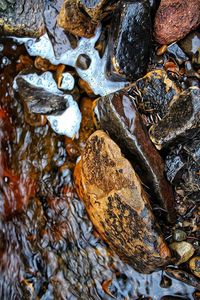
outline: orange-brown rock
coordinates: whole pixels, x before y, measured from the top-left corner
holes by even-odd
[[[155,37],[156,41],[162,44],[168,44],[174,41],[180,40],[184,37],[191,31],[198,27],[200,23],[200,0],[194,0],[190,1],[186,0],[161,0],[161,2],[155,17],[154,32]]]
[[[141,273],[149,273],[162,266],[168,263],[170,258],[170,252],[161,234],[152,211],[148,197],[143,188],[140,180],[128,160],[124,158],[119,147],[111,139],[107,134],[102,131],[97,131],[90,136],[82,154],[81,159],[76,166],[74,176],[79,197],[84,201],[87,211],[95,227],[102,237],[119,256]]]
[[[96,23],[93,23],[90,17],[80,9],[80,5],[79,1],[75,0],[66,0],[63,5],[59,14],[57,20],[58,25],[63,28],[67,31],[77,36],[89,38],[93,36],[96,27]]]

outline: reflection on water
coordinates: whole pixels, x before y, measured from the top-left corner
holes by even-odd
[[[151,297],[156,300],[165,295],[181,296],[185,299],[192,299],[193,288],[174,280],[169,288],[161,288],[162,271],[150,275],[140,275],[110,252],[94,230],[86,214],[84,207],[75,194],[70,168],[72,164],[66,154],[64,138],[55,134],[44,118],[31,116],[13,96],[12,84],[13,78],[23,67],[22,63],[16,62],[20,54],[25,54],[25,49],[21,46],[16,47],[14,52],[12,43],[7,42],[4,46],[4,50],[0,54],[1,64],[0,85],[0,137],[1,141],[0,156],[1,163],[0,172],[0,293],[2,300],[35,299],[49,300],[58,299],[127,299],[151,299],[146,297]],[[5,65],[5,55],[8,59]]]

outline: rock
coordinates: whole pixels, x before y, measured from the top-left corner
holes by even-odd
[[[200,166],[200,139],[197,138],[192,141],[190,141],[186,144],[183,147],[187,154]]]
[[[179,269],[175,269],[170,267],[168,267],[165,269],[165,273],[170,277],[185,283],[194,287],[199,290],[200,290],[200,281],[196,277],[191,274]]]
[[[36,1],[32,0],[28,1],[25,5],[24,0],[13,1],[15,3],[11,3],[7,0],[1,2],[0,11],[0,33],[6,35],[13,35],[22,37],[25,36],[36,37],[40,37],[45,31],[45,26],[43,17],[44,7],[44,1],[40,0]]]
[[[66,99],[65,99],[63,95],[55,94],[49,92],[43,88],[35,86],[26,81],[24,78],[20,76],[16,78],[16,82],[18,87],[18,95],[19,97],[26,106],[28,109],[30,113],[43,114],[45,115],[56,114],[58,115],[64,112],[69,106]]]
[[[150,128],[150,137],[152,141],[159,150],[172,144],[182,141],[186,141],[192,138],[199,133],[200,115],[200,103],[199,99],[200,95],[200,89],[197,87],[192,87],[187,90],[183,92],[177,100],[171,102],[168,113],[155,125]]]
[[[92,19],[92,20],[96,21],[100,21],[101,20],[110,13],[112,12],[118,1],[119,0],[79,0],[80,4],[80,5]]]
[[[87,70],[89,67],[91,63],[91,61],[90,57],[86,54],[80,54],[77,59],[76,63],[76,67],[77,67],[83,70]]]
[[[165,169],[167,177],[168,180],[173,184],[177,184],[177,182],[179,182],[181,178],[186,166],[186,162],[184,158],[179,154],[181,153],[172,153],[167,156],[165,160]]]
[[[195,55],[200,47],[200,32],[196,31],[194,32],[193,32],[188,35],[182,40],[179,43],[180,46],[187,55],[191,58]]]
[[[183,230],[176,229],[173,233],[173,237],[174,241],[179,242],[180,242],[186,239],[187,235]]]
[[[122,6],[120,2],[117,7],[111,24],[111,29],[109,37],[109,44],[107,64],[107,75],[110,79],[117,80],[121,80],[126,78],[131,80],[135,80],[144,75],[147,69],[151,44],[151,26],[150,9],[148,1],[139,0],[137,1],[125,1]]]
[[[186,61],[189,60],[188,56],[184,53],[182,49],[175,43],[172,44],[167,47],[167,51],[169,54],[169,56],[172,56],[176,61],[179,65],[180,65]]]
[[[191,31],[197,28],[200,23],[200,1],[198,0],[189,1],[185,0],[162,0],[156,14],[155,18],[154,29],[154,35],[157,42],[161,44],[169,44],[175,41],[179,40],[183,38]]]
[[[169,78],[167,72],[163,70],[157,69],[147,73],[143,78],[138,79],[130,90],[130,94],[134,93],[134,97],[136,97],[136,102],[140,112],[151,118],[152,117],[154,123],[157,123],[159,119],[163,117],[166,113],[170,102],[173,101],[179,97],[180,91],[176,83]]]
[[[193,274],[199,278],[200,278],[200,256],[195,256],[197,257],[194,257],[190,260],[189,265],[190,269]]]
[[[189,243],[184,241],[180,242],[175,242],[171,244],[170,243],[170,248],[175,251],[175,253],[179,256],[179,260],[177,261],[177,265],[181,264],[188,261],[193,255],[195,251],[194,247]]]
[[[74,175],[77,191],[80,197],[84,202],[88,213],[92,222],[101,236],[119,256],[141,273],[149,273],[169,262],[170,252],[159,232],[158,226],[153,215],[149,200],[141,184],[141,182],[128,160],[124,158],[118,146],[111,140],[107,134],[102,131],[97,131],[90,136],[82,154],[81,159],[76,166]]]
[[[63,4],[64,0],[52,0],[50,1],[46,1],[46,3],[44,13],[44,18],[45,24],[49,39],[51,40],[51,44],[52,44],[55,55],[55,56],[58,60],[61,56],[63,54],[68,50],[72,48],[76,48],[78,39],[79,38],[73,37],[69,33],[65,32],[63,28],[59,27],[57,23],[57,17],[60,11]]]
[[[165,177],[164,170],[164,164],[162,159],[150,140],[147,132],[143,124],[140,116],[134,105],[134,94],[129,95],[127,91],[123,91],[116,92],[107,96],[99,98],[96,102],[96,106],[94,110],[97,120],[99,123],[101,128],[108,132],[113,139],[120,145],[123,150],[131,160],[142,181],[147,187],[148,193],[158,200],[162,206],[168,213],[168,219],[172,221],[175,217],[174,210],[174,197],[172,189]]]
[[[63,28],[67,31],[77,36],[89,38],[93,36],[97,24],[92,22],[91,18],[85,13],[80,9],[80,1],[74,0],[65,0],[65,1],[62,7],[58,16],[57,21],[58,25]]]

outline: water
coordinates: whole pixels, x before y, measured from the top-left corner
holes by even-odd
[[[181,296],[185,299],[193,299],[192,294],[195,289],[173,279],[171,287],[165,289],[160,287],[162,271],[156,272],[150,275],[143,275],[136,272],[112,253],[95,231],[87,215],[83,204],[77,197],[74,187],[70,162],[66,152],[66,142],[63,136],[56,135],[43,117],[30,115],[19,101],[14,98],[12,86],[14,76],[24,67],[16,62],[20,54],[27,54],[22,44],[12,53],[12,42],[1,40],[4,47],[2,55],[8,57],[11,63],[0,69],[0,83],[1,87],[0,102],[0,157],[1,161],[0,174],[0,293],[2,300],[40,299],[44,300],[63,299],[75,300],[80,299],[102,299],[109,300],[113,299],[124,300],[143,299],[147,297],[158,300],[165,295]],[[106,280],[110,280],[109,290],[111,295],[107,294],[104,288]]]

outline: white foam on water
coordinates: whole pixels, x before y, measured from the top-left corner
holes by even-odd
[[[77,103],[73,99],[71,95],[64,96],[69,106],[61,115],[54,115],[46,116],[52,128],[56,133],[61,135],[65,135],[72,138],[78,134],[82,117]],[[26,81],[35,86],[43,88],[52,93],[57,94],[63,95],[63,93],[59,90],[51,72],[45,72],[41,75],[37,75],[36,73],[24,75],[17,75],[23,77]],[[17,90],[18,88],[16,80],[16,77],[13,84],[13,88]]]
[[[63,90],[73,90],[75,83],[74,77],[69,73],[67,71],[66,73],[62,73],[62,80],[60,88]]]
[[[78,43],[78,46],[74,49],[70,49],[65,52],[59,59],[56,59],[51,42],[47,34],[38,39],[34,39],[24,40],[26,48],[30,56],[39,56],[43,58],[48,59],[51,63],[55,65],[62,64],[71,66],[76,67],[76,63],[77,59],[80,54],[87,54],[91,60],[91,64],[87,70],[83,70],[76,68],[78,74],[84,80],[88,83],[95,94],[103,96],[109,94],[118,90],[124,87],[128,83],[122,82],[116,82],[108,80],[105,75],[105,70],[107,55],[108,50],[105,51],[103,58],[100,58],[98,51],[94,48],[95,44],[99,37],[101,33],[101,27],[98,27],[96,30],[95,36],[89,39],[85,38],[81,38]]]

